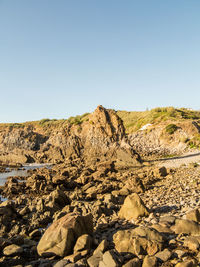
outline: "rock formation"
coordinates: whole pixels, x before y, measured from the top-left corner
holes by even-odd
[[[64,162],[66,158],[80,158],[87,162],[95,162],[99,159],[110,160],[116,160],[119,162],[125,162],[125,164],[138,164],[141,160],[139,156],[132,148],[129,144],[125,133],[125,129],[122,121],[113,110],[108,110],[101,106],[98,106],[96,110],[91,114],[89,116],[88,120],[78,125],[72,125],[68,123],[64,126],[58,129],[53,127],[45,131],[40,127],[26,126],[22,128],[15,128],[9,127],[5,129],[3,128],[0,133],[0,161],[8,163],[18,162],[22,163],[29,162]]]

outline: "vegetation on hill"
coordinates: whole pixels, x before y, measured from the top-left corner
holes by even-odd
[[[124,111],[117,111],[117,115],[123,120],[124,125],[127,132],[128,133],[134,132],[138,130],[143,126],[147,124],[155,124],[159,123],[163,121],[171,121],[174,125],[173,121],[188,120],[200,120],[200,111],[196,111],[184,108],[179,109],[172,107],[159,107],[150,110],[138,112],[139,111],[130,111],[132,112]],[[67,119],[59,119],[61,120],[54,119],[50,119],[46,118],[39,121],[35,121],[22,123],[14,123],[0,124],[0,127],[5,127],[18,128],[22,128],[26,126],[40,126],[45,129],[49,127],[57,127],[64,126],[69,123],[72,125],[79,125],[88,120],[89,113],[84,113],[86,114],[74,116]],[[172,127],[174,130],[176,129]]]
[[[143,126],[149,123],[152,124],[156,124],[161,122],[171,120],[169,121],[186,120],[196,120],[200,119],[200,111],[196,111],[184,108],[177,109],[173,107],[164,107],[162,108],[156,108],[146,111],[137,112],[137,111],[130,112],[124,111],[117,111],[118,116],[123,120],[127,133],[129,133],[134,132],[138,130]]]
[[[165,127],[167,128],[165,128],[167,133],[169,134],[173,134],[178,128],[175,124],[170,124]]]
[[[45,118],[38,121],[32,121],[21,123],[2,123],[0,124],[0,128],[8,127],[11,129],[15,128],[34,127],[42,127],[43,129],[48,131],[50,127],[51,128],[57,128],[64,127],[68,124],[75,125],[79,125],[83,123],[84,121],[88,120],[88,117],[89,113],[84,113],[83,115],[79,115],[66,119],[62,119],[56,120],[58,119],[53,119]]]

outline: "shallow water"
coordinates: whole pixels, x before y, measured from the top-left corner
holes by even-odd
[[[46,167],[48,168],[52,165],[50,164],[38,164],[34,163],[36,164],[27,164],[23,165],[23,171],[22,169],[18,170],[13,169],[9,171],[1,173],[0,174],[0,186],[3,186],[5,183],[8,177],[27,177],[28,175],[27,170],[33,169],[37,169],[39,168]],[[9,169],[10,168],[6,169],[9,170]]]

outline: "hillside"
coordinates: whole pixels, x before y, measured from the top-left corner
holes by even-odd
[[[187,121],[200,120],[200,111],[196,111],[188,109],[183,108],[179,109],[177,109],[173,107],[167,107],[159,108],[160,107],[147,111],[143,111],[139,112],[135,111],[130,112],[126,111],[117,111],[117,115],[123,120],[127,133],[132,133],[138,130],[143,126],[147,124],[154,124],[156,125],[162,122],[168,121],[177,122]]]
[[[63,120],[51,120],[47,119],[19,124],[0,124],[0,181],[2,185],[0,189],[0,235],[1,245],[0,266],[76,266],[119,267],[136,266],[165,267],[198,266],[200,242],[200,201],[199,197],[200,153],[196,151],[199,147],[200,123],[199,112],[169,108],[140,112],[115,111],[99,106],[92,113]],[[170,158],[174,154],[182,155]],[[51,163],[43,165],[34,163]],[[27,174],[22,176],[21,170]]]
[[[182,153],[187,150],[200,148],[200,112],[187,109],[184,108],[178,109],[171,107],[164,108],[156,108],[149,111],[137,112],[117,111],[118,116],[122,119],[131,144],[136,151],[144,155],[150,155],[155,154],[168,156],[171,154],[177,154]]]
[[[100,159],[103,160],[114,160],[132,164],[140,161],[140,157],[132,148],[129,144],[127,137],[125,133],[125,129],[122,121],[113,110],[108,110],[99,105],[93,113],[66,120],[52,121],[46,119],[38,122],[29,122],[22,124],[2,124],[0,127],[0,161],[9,163],[10,162],[22,163],[27,162],[51,162],[55,163],[62,162],[70,158],[77,158],[89,163]]]
[[[86,113],[82,115],[61,120],[41,119],[43,120],[21,123],[16,123],[0,124],[0,161],[13,162],[55,162],[62,161],[67,157],[81,157],[85,159],[101,157],[107,158],[109,157],[113,158],[121,157],[126,158],[128,154],[135,153],[144,156],[160,155],[165,156],[180,154],[191,149],[199,149],[200,145],[200,112],[186,109],[176,109],[172,107],[160,108],[156,108],[149,111],[138,112],[116,111],[104,108],[100,105],[93,114]],[[123,147],[120,153],[117,152],[119,147]],[[132,152],[127,153],[127,149]]]

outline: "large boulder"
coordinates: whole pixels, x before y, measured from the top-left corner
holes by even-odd
[[[56,221],[46,230],[39,243],[37,249],[39,255],[48,257],[53,255],[57,255],[63,257],[72,254],[74,246],[78,237],[84,234],[92,234],[93,228],[92,215],[90,214],[86,216],[82,216],[74,213],[70,213]]]
[[[182,219],[177,219],[174,226],[171,227],[172,230],[177,234],[185,234],[192,235],[196,236],[195,235],[199,236],[200,234],[200,224],[196,223],[198,222]]]
[[[124,219],[131,220],[133,219],[134,220],[138,218],[138,217],[147,216],[149,215],[149,211],[148,210],[144,204],[142,200],[137,193],[130,194],[132,195],[127,196],[119,212],[119,217]]]
[[[13,244],[10,245],[4,248],[3,253],[4,255],[9,256],[13,256],[17,255],[22,254],[23,250],[23,248],[17,245]]]
[[[135,254],[136,255],[145,255],[147,252],[149,255],[153,255],[156,253],[161,250],[164,242],[164,240],[163,236],[154,229],[153,229],[146,227],[138,227],[134,229],[125,230],[121,230],[114,234],[113,239],[115,245],[115,249],[119,252],[122,253],[126,253],[126,252]]]
[[[189,211],[186,215],[186,219],[194,221],[199,223],[200,221],[200,213],[198,209],[196,209]]]
[[[147,256],[149,255],[145,256],[142,266],[143,267],[156,267],[157,265],[157,258],[154,256]]]
[[[61,208],[69,204],[70,204],[70,200],[69,199],[62,190],[57,189],[53,191],[52,191],[46,199],[45,202],[46,205],[53,208],[54,206],[54,208],[58,207],[56,208]]]
[[[93,241],[90,235],[86,234],[83,235],[78,238],[74,247],[74,252],[76,252],[86,250],[90,250],[90,249],[92,245],[92,241]]]

